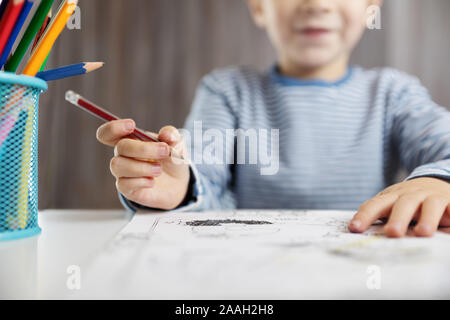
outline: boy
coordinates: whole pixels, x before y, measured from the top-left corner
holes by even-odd
[[[279,129],[279,146],[274,138],[264,146],[278,155],[278,171],[271,175],[261,175],[262,164],[240,165],[227,160],[253,155],[251,151],[241,150],[234,140],[216,154],[216,160],[226,154],[226,162],[216,161],[188,164],[171,157],[171,150],[182,152],[186,157],[186,147],[180,134],[174,127],[164,127],[159,134],[160,143],[147,143],[123,138],[133,131],[135,124],[131,119],[109,123],[99,128],[97,136],[102,143],[116,148],[110,167],[122,200],[126,208],[155,208],[165,210],[202,210],[238,208],[353,209],[360,207],[349,225],[350,232],[363,232],[378,219],[388,219],[383,231],[390,237],[404,237],[411,222],[418,222],[412,231],[418,236],[432,236],[439,226],[450,226],[450,113],[432,102],[427,92],[415,78],[391,69],[365,70],[349,66],[349,56],[364,32],[368,5],[381,5],[381,0],[247,0],[256,25],[266,30],[279,55],[276,67],[262,74],[246,68],[233,68],[216,71],[205,77],[199,87],[186,127],[191,134],[198,124],[225,136],[228,129],[265,130]],[[405,167],[412,174],[403,182],[390,186],[399,166]],[[194,140],[193,159],[205,150]]]

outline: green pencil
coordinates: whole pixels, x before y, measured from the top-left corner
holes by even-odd
[[[53,4],[54,0],[42,0],[36,12],[23,36],[15,52],[10,58],[5,66],[5,71],[12,72],[16,72],[19,65],[34,38],[38,32],[40,28],[44,22]]]
[[[39,72],[43,72],[44,71],[50,55],[50,52],[49,54],[41,67],[39,71]]]

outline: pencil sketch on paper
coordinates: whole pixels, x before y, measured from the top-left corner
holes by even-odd
[[[218,247],[223,248],[262,246],[273,249],[278,247],[281,255],[287,249],[304,250],[308,249],[319,250],[324,253],[339,257],[363,260],[374,260],[381,259],[385,261],[409,258],[415,259],[426,256],[432,252],[429,248],[430,242],[414,238],[396,239],[388,239],[383,236],[381,223],[377,223],[364,234],[353,234],[348,231],[347,225],[354,213],[337,211],[272,211],[256,210],[249,211],[159,214],[155,215],[142,214],[136,215],[129,225],[120,233],[119,238],[123,240],[130,235],[140,236],[148,240],[151,234],[150,246],[176,246],[178,251],[188,243],[190,248]],[[436,237],[433,242],[439,242]]]
[[[388,292],[393,294],[397,288],[406,288],[409,284],[410,274],[420,275],[420,279],[428,279],[430,270],[437,275],[447,271],[450,260],[450,235],[441,232],[431,239],[409,237],[402,239],[388,239],[382,235],[382,225],[376,224],[363,234],[351,234],[346,227],[355,212],[327,211],[270,211],[257,210],[251,211],[151,214],[137,214],[96,259],[91,266],[88,273],[94,291],[99,289],[103,296],[120,288],[121,293],[128,292],[132,297],[159,298],[200,298],[223,297],[226,292],[233,293],[233,297],[269,297],[263,293],[284,297],[303,294],[307,297],[322,293],[323,286],[346,288],[348,293],[364,291],[367,265],[382,266],[384,283],[391,286]],[[439,281],[439,292],[450,292],[450,279],[446,282]],[[437,285],[432,282],[430,290],[435,290]],[[420,283],[421,288],[425,291],[426,283]]]

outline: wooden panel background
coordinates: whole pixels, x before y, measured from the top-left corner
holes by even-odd
[[[106,65],[103,70],[83,77],[66,80],[50,84],[49,91],[42,97],[40,107],[40,150],[39,154],[40,196],[40,209],[53,208],[120,208],[112,176],[109,171],[109,161],[112,156],[112,149],[102,146],[96,141],[95,134],[100,122],[65,102],[64,91],[72,89],[123,117],[133,117],[140,127],[155,131],[166,123],[181,127],[188,113],[196,86],[201,77],[216,67],[245,64],[264,69],[274,63],[274,53],[264,33],[256,28],[251,21],[244,0],[80,0],[82,16],[81,30],[66,31],[58,41],[52,53],[48,68],[83,61],[105,61]],[[368,32],[354,55],[354,62],[370,67],[380,65],[390,64],[390,48],[396,48],[389,40],[389,29]],[[448,84],[438,87],[440,102],[450,106]],[[396,22],[392,23],[392,12],[382,16],[388,27],[395,28]],[[442,64],[448,65],[449,47],[442,55]],[[448,0],[436,0],[430,3],[448,7]],[[392,0],[387,0],[385,11],[390,10]],[[435,83],[444,79],[431,77],[430,82]],[[448,78],[449,72],[444,75],[440,71],[439,76]],[[418,4],[420,0],[408,0]]]

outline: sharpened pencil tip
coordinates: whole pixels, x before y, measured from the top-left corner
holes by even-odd
[[[86,62],[84,67],[87,73],[94,71],[103,67],[105,63],[103,62]]]

